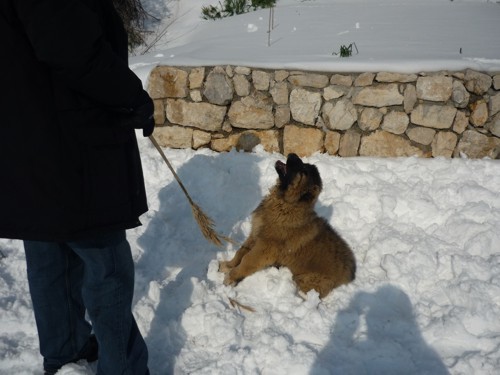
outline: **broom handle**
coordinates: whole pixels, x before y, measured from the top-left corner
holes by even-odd
[[[198,224],[202,230],[203,235],[217,246],[221,246],[221,239],[234,245],[238,244],[228,237],[217,234],[212,227],[213,221],[203,212],[199,206],[195,204],[172,166],[158,143],[152,134],[149,138],[165,162],[183,191],[191,206],[195,215],[196,220]]]
[[[180,186],[184,193],[186,197],[193,207],[194,203],[187,190],[180,179],[169,161],[160,146],[157,141],[152,134],[149,137],[152,143],[160,154],[163,159],[172,173],[174,177]]]

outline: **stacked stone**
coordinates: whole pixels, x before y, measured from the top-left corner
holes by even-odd
[[[184,68],[161,66],[154,69],[149,78],[149,92],[155,102],[155,135],[164,147],[191,148],[209,147],[218,152],[227,151],[235,147],[249,152],[259,143],[269,152],[296,153],[304,157],[320,151],[345,157],[354,156],[392,157],[405,156],[436,157],[454,157],[465,155],[471,158],[496,157],[500,154],[500,74],[488,74],[474,71],[403,74],[382,72],[372,73],[341,74],[278,70],[274,71],[228,66]]]

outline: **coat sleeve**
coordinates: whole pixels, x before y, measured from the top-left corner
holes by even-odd
[[[142,83],[138,78],[129,68],[126,60],[119,57],[104,37],[98,14],[79,0],[15,0],[13,3],[19,19],[34,50],[37,59],[48,66],[58,80],[63,82],[72,89],[107,107],[135,107],[143,100],[145,93],[142,88]]]

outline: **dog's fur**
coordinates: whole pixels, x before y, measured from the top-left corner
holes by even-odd
[[[274,165],[279,177],[277,183],[252,214],[252,229],[248,238],[237,252],[232,260],[220,262],[218,270],[225,273],[224,285],[235,285],[246,277],[269,266],[284,266],[289,268],[300,291],[306,293],[312,289],[316,290],[322,299],[334,288],[354,280],[356,267],[354,255],[347,244],[324,219],[319,217],[313,209],[322,188],[322,182],[317,168],[313,165],[303,163],[297,155],[290,153],[285,164],[279,161]]]

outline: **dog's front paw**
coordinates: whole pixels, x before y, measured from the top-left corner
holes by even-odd
[[[227,286],[234,286],[238,283],[231,277],[230,273],[226,273],[223,283]]]
[[[219,272],[226,273],[227,273],[232,269],[229,265],[229,261],[220,261],[219,264]]]

